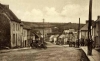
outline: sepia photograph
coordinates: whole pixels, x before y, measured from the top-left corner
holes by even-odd
[[[100,27],[99,29],[100,23],[100,0],[0,0],[0,61],[100,61]]]

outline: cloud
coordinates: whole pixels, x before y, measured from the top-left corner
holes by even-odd
[[[83,7],[77,4],[70,4],[66,5],[64,8],[63,6],[63,10],[61,12],[62,17],[66,17],[65,18],[66,21],[75,22],[75,23],[78,22],[78,18],[81,17],[82,20],[81,21],[82,23],[86,21],[84,20],[88,19],[86,17],[88,12],[87,9],[88,11],[87,7]]]
[[[50,16],[58,16],[59,14],[54,7],[48,8],[50,7],[45,7],[44,9],[45,15]]]
[[[43,18],[43,12],[41,10],[37,9],[33,9],[30,11],[22,11],[16,10],[18,11],[14,10],[13,10],[16,14],[18,18],[19,18],[23,21],[26,21],[35,22],[33,21],[37,22],[41,21]]]
[[[31,15],[35,16],[38,17],[36,16],[42,17],[43,16],[43,12],[41,10],[37,9],[33,9],[31,12],[32,14]]]
[[[44,19],[45,17],[46,22],[61,22],[61,21],[60,18],[61,20],[60,14],[61,13],[57,12],[56,8],[52,7],[46,7],[43,9],[44,15]]]
[[[78,5],[73,5],[75,4],[71,5],[67,5],[64,7],[63,8],[62,12],[60,13],[64,16],[66,16],[71,17],[78,14],[80,9],[80,6]]]
[[[44,18],[46,22],[73,22],[77,23],[78,22],[78,18],[80,17],[82,18],[81,22],[83,22],[81,23],[86,22],[84,21],[89,18],[85,18],[88,16],[88,7],[81,7],[80,5],[76,4],[69,4],[65,6],[64,6],[62,10],[60,11],[62,12],[58,12],[56,8],[54,7],[45,7],[42,9],[35,9],[35,8],[29,11],[24,11],[16,10],[18,11],[14,10],[17,16],[24,21],[38,22],[42,22],[43,17]]]

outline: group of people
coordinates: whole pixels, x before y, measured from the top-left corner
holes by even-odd
[[[78,46],[79,43],[79,46],[89,46],[87,45],[92,44],[93,49],[94,47],[94,43],[92,39],[89,43],[89,41],[90,40],[86,39],[81,38],[80,40],[79,38],[79,42],[77,39],[76,42],[69,42],[69,46],[75,46],[73,47]]]
[[[86,39],[81,38],[81,40],[79,40],[80,47],[81,46],[87,46],[88,40]]]

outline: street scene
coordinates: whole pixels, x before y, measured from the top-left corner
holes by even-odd
[[[85,1],[79,0],[36,0],[8,0],[1,0],[0,3],[0,61],[100,61],[100,27],[99,29],[100,23],[100,9],[99,5],[100,5],[98,2],[100,2],[99,0],[83,0]]]
[[[48,46],[47,44],[48,49],[44,49],[38,50],[40,49],[32,49],[28,48],[24,50],[24,49],[17,50],[13,50],[11,53],[11,51],[3,53],[0,54],[0,61],[6,61],[4,60],[9,61],[89,61],[89,60],[85,54],[81,49],[76,49],[72,47],[73,48],[71,48],[67,46],[60,46],[54,45],[48,42]]]

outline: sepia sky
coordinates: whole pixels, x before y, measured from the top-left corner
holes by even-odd
[[[81,23],[85,23],[85,20],[89,19],[88,18],[88,12],[89,0],[0,0],[0,3],[4,4],[8,4],[11,10],[15,13],[17,17],[23,21],[38,22],[42,22],[43,17],[45,20],[45,22],[59,22],[63,23],[68,22],[78,23],[79,19],[80,16],[81,22]],[[93,18],[91,19],[96,20],[98,15],[100,15],[100,0],[93,0]]]

